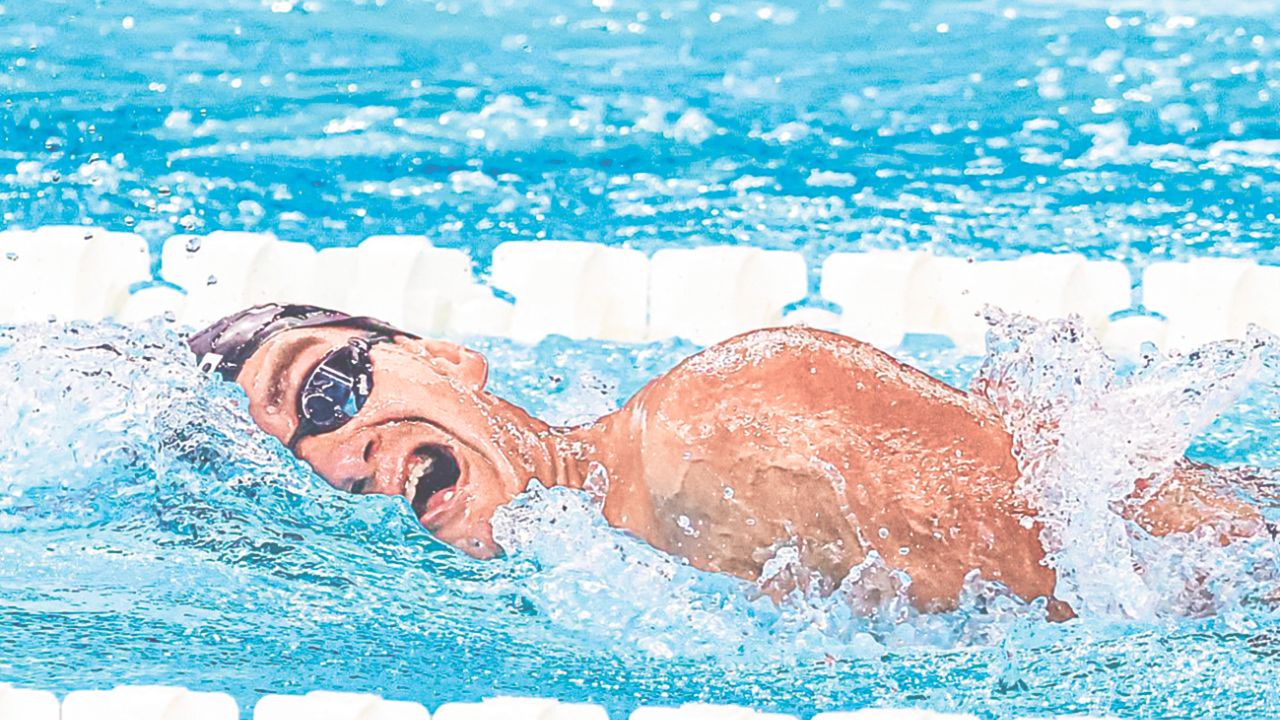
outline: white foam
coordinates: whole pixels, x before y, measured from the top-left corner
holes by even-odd
[[[1083,617],[1152,621],[1158,618],[1205,614],[1231,605],[1241,595],[1241,583],[1257,583],[1250,568],[1270,565],[1249,553],[1269,551],[1265,546],[1220,543],[1213,525],[1159,537],[1134,530],[1123,509],[1135,507],[1132,495],[1141,482],[1165,483],[1184,467],[1186,451],[1194,439],[1258,377],[1264,354],[1275,352],[1274,341],[1257,332],[1244,339],[1207,345],[1185,355],[1152,356],[1131,374],[1121,374],[1086,329],[1074,320],[1037,321],[994,313],[991,347],[973,383],[975,391],[990,400],[1014,438],[1013,453],[1022,471],[1017,491],[1036,512],[1047,563],[1057,574],[1054,594]]]

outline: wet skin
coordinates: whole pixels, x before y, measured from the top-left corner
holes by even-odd
[[[1052,598],[1056,575],[1046,564],[1034,512],[1016,490],[1019,471],[1012,454],[1012,439],[991,406],[851,338],[801,327],[750,332],[698,353],[650,383],[617,411],[579,428],[554,428],[485,390],[487,364],[480,354],[450,342],[404,338],[372,346],[373,392],[355,418],[334,432],[302,438],[293,451],[337,489],[407,496],[422,524],[439,538],[481,559],[498,553],[489,524],[495,510],[525,489],[531,479],[580,489],[593,469],[606,474],[604,513],[610,523],[701,568],[759,581],[762,567],[782,546],[793,546],[807,572],[771,579],[763,588],[774,595],[814,582],[829,590],[874,551],[888,567],[910,573],[910,599],[922,611],[953,608],[967,574],[976,569],[986,579],[999,580],[1024,599],[1049,598],[1051,617],[1070,617],[1070,608]],[[298,388],[327,352],[363,334],[347,327],[287,331],[270,339],[247,361],[237,380],[248,393],[252,417],[263,429],[285,443],[297,427]],[[1129,515],[1158,536],[1213,524],[1223,541],[1262,531],[1256,509],[1210,489],[1210,469],[1187,463]]]

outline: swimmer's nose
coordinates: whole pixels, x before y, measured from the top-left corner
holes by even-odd
[[[365,494],[378,491],[377,470],[368,448],[373,444],[365,442],[365,438],[349,438],[339,442],[327,437],[307,437],[295,448],[295,454],[310,465],[313,471],[336,489],[359,494]]]

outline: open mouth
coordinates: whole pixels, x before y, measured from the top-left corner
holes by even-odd
[[[443,500],[447,500],[460,477],[461,471],[458,461],[451,450],[444,446],[436,444],[424,444],[415,449],[411,456],[408,478],[403,494],[410,502],[417,517],[421,517],[429,510],[429,502],[439,494]]]

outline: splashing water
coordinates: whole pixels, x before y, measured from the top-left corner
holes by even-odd
[[[1217,542],[1218,528],[1209,526],[1157,539],[1116,510],[1133,507],[1139,500],[1131,499],[1141,481],[1151,479],[1148,495],[1171,481],[1193,439],[1234,402],[1269,362],[1275,372],[1276,338],[1254,328],[1244,340],[1215,343],[1186,354],[1151,355],[1129,375],[1122,375],[1077,318],[1044,323],[992,310],[988,354],[973,387],[993,402],[1014,435],[1014,452],[1022,472],[1020,490],[1037,510],[1048,562],[1058,573],[1056,595],[1086,616],[1149,619],[1169,614],[1205,612],[1238,602],[1254,574],[1275,569],[1276,544],[1265,531],[1255,539],[1223,545]]]
[[[1150,707],[1127,689],[1158,693],[1164,708],[1198,709],[1225,684],[1231,714],[1276,706],[1260,668],[1274,660],[1275,612],[1258,600],[1276,569],[1275,544],[1261,540],[1221,546],[1188,536],[1149,537],[1115,511],[1142,478],[1163,473],[1245,385],[1274,375],[1274,341],[1259,335],[1125,370],[1108,360],[1075,322],[993,316],[992,347],[973,384],[997,405],[1015,435],[1025,491],[1038,508],[1062,595],[1082,616],[1064,625],[1043,622],[1043,603],[1023,604],[998,585],[972,577],[957,612],[920,616],[904,599],[911,579],[871,557],[830,597],[793,593],[776,604],[750,583],[694,569],[605,524],[593,494],[535,484],[495,516],[495,537],[508,553],[497,561],[472,561],[432,540],[401,499],[335,492],[251,423],[239,388],[202,377],[178,336],[161,323],[133,329],[112,325],[38,325],[0,331],[0,372],[16,380],[0,402],[0,646],[24,649],[0,659],[0,677],[57,689],[153,681],[232,691],[247,705],[257,694],[325,688],[371,691],[432,704],[507,692],[595,701],[621,712],[639,702],[733,701],[798,714],[871,704],[910,705],[999,715],[1068,712],[1118,713]],[[574,417],[616,402],[689,350],[681,345],[628,348],[551,340],[533,349],[490,340],[478,344],[494,361],[494,386],[549,417]],[[805,572],[786,545],[777,548],[766,575]],[[955,373],[955,358],[908,352],[914,363]],[[550,368],[555,377],[540,389],[529,368]],[[1166,684],[1149,687],[1151,663],[1161,663]],[[1208,592],[1187,598],[1188,577]],[[1101,691],[1123,680],[1127,693]]]

